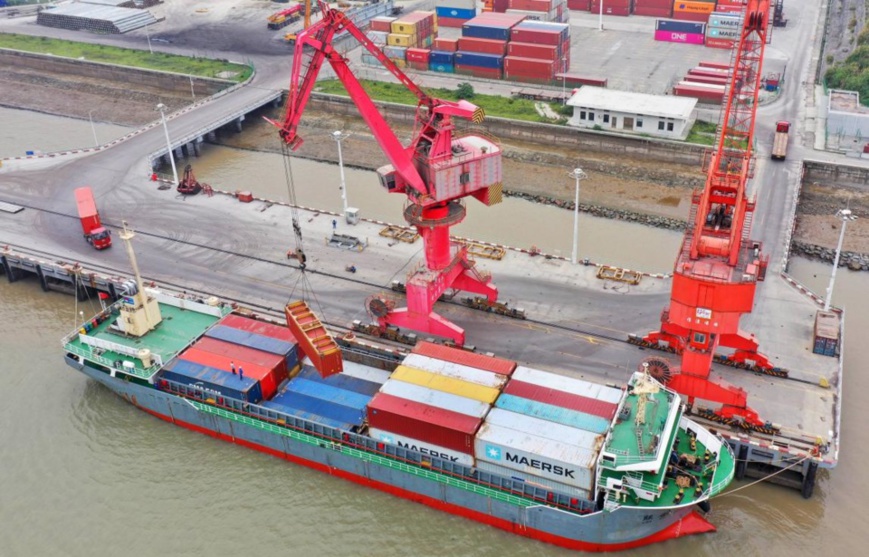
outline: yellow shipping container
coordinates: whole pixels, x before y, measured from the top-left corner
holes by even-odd
[[[494,403],[500,393],[498,389],[468,382],[462,380],[404,366],[400,366],[392,373],[391,378],[413,384],[490,404]]]
[[[405,60],[399,59],[391,59],[394,64],[399,68],[403,69],[407,68],[407,65]]]
[[[415,47],[418,45],[418,40],[416,35],[409,35],[392,33],[387,36],[387,45],[392,46]]]
[[[410,23],[399,20],[391,23],[391,29],[392,33],[412,35],[416,35],[417,31],[417,27],[416,23]]]

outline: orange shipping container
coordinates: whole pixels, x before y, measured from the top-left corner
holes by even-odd
[[[681,13],[710,14],[715,10],[715,3],[711,2],[691,1],[682,1],[676,0],[673,5],[673,13]]]

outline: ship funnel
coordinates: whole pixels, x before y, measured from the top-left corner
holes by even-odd
[[[137,352],[137,356],[142,362],[144,368],[150,368],[153,364],[153,360],[151,350],[142,348]]]

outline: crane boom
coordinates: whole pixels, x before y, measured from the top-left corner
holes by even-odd
[[[322,19],[297,36],[291,80],[285,116],[278,126],[280,136],[290,150],[297,150],[302,143],[298,127],[322,66],[327,60],[341,81],[390,163],[377,171],[382,185],[389,193],[405,193],[410,202],[403,212],[405,220],[417,228],[424,241],[425,265],[411,270],[406,288],[408,307],[399,309],[382,301],[368,307],[383,329],[389,324],[451,338],[460,346],[464,341],[464,331],[432,311],[435,301],[448,289],[464,290],[484,295],[493,304],[499,295],[489,276],[479,272],[468,256],[467,247],[451,243],[449,228],[465,219],[466,211],[461,199],[471,195],[487,205],[501,202],[501,148],[493,139],[479,132],[455,133],[454,117],[480,123],[484,116],[482,109],[467,101],[450,101],[432,98],[408,78],[354,23],[345,13],[321,3]],[[403,146],[350,68],[347,59],[332,45],[336,35],[345,31],[357,40],[389,70],[417,99],[415,133],[407,148]]]
[[[675,263],[670,304],[662,313],[660,330],[647,334],[645,342],[655,345],[665,345],[681,354],[681,372],[671,376],[669,385],[688,397],[692,404],[695,398],[724,404],[718,417],[741,420],[759,429],[766,426],[748,406],[745,391],[709,380],[709,373],[718,345],[736,349],[729,359],[740,364],[752,361],[757,369],[773,369],[767,358],[757,352],[758,344],[754,336],[738,329],[741,314],[752,312],[757,283],[765,277],[768,258],[761,255],[761,243],[749,239],[755,202],[747,197],[747,183],[752,175],[752,153],[764,47],[768,39],[770,0],[747,0],[739,42],[734,49],[731,74],[716,142],[707,171],[706,187],[692,196],[692,220]]]

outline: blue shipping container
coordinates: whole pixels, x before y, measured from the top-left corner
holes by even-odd
[[[365,414],[364,410],[360,410],[297,392],[286,391],[273,398],[274,401],[313,415],[333,420],[337,422],[359,426],[363,425]]]
[[[497,40],[509,40],[510,36],[511,28],[506,26],[497,26],[470,24],[464,24],[462,28],[462,36],[467,37],[488,39]]]
[[[503,56],[492,54],[488,54],[460,51],[455,54],[455,65],[471,66],[485,68],[499,69],[503,68]]]
[[[305,365],[295,380],[302,379],[331,386],[337,388],[369,396],[369,401],[380,389],[381,385],[370,381],[342,374],[337,374],[323,378],[315,368]]]
[[[279,397],[277,397],[271,401],[261,403],[264,407],[305,420],[326,426],[344,430],[352,430],[353,424],[332,419],[307,412],[286,404],[285,400],[278,401]]]
[[[434,50],[430,52],[429,62],[432,63],[452,65],[454,64],[455,52],[439,51]]]
[[[659,19],[656,22],[656,30],[681,33],[705,34],[706,24],[704,23],[684,21]]]
[[[369,396],[329,385],[299,378],[298,377],[291,380],[283,392],[292,392],[327,401],[350,408],[361,410],[365,409],[373,396]]]
[[[439,17],[455,18],[468,20],[476,17],[476,8],[458,8],[437,6],[436,9],[436,15]]]
[[[610,423],[605,418],[566,408],[540,402],[508,394],[501,394],[496,401],[495,406],[505,410],[545,420],[592,432],[602,434],[608,430]]]
[[[289,358],[290,354],[294,352],[297,345],[296,344],[258,334],[236,329],[223,325],[217,325],[206,332],[206,336],[217,339]],[[288,367],[295,367],[295,364],[291,366],[288,359]]]
[[[162,370],[162,378],[189,386],[195,385],[219,395],[257,404],[262,398],[262,392],[259,382],[249,377],[240,378],[226,370],[221,370],[187,361],[175,359]]]
[[[430,61],[429,66],[429,70],[431,71],[445,73],[455,73],[455,69],[453,64],[435,63]]]

